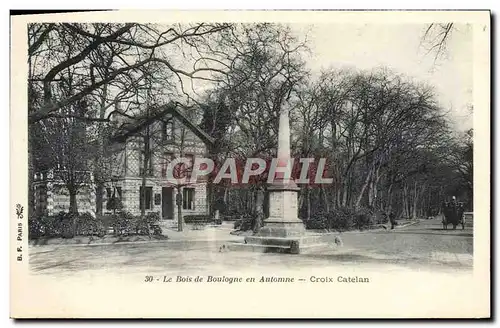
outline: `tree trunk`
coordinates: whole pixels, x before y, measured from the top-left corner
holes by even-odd
[[[141,207],[141,218],[143,219],[145,216],[146,195],[146,181],[145,172],[143,172],[142,180],[141,185],[141,193],[142,193],[141,197],[142,201],[140,205]]]
[[[342,200],[341,205],[344,207],[346,207],[347,203],[347,183],[344,181],[342,184]]]
[[[183,231],[183,225],[182,206],[182,193],[181,186],[177,186],[177,194],[176,199],[178,214],[178,231],[181,232]]]
[[[96,188],[96,214],[98,215],[102,215],[103,213],[103,201],[104,185],[102,182],[98,182]]]
[[[405,182],[405,184],[403,187],[402,199],[403,211],[404,216],[407,217],[409,216],[408,207],[408,190]]]
[[[335,202],[334,203],[334,209],[338,208],[339,207],[341,202],[340,197],[340,193],[339,184],[337,183],[334,188],[335,188],[334,195]]]
[[[374,200],[373,196],[374,196],[373,190],[374,186],[374,182],[373,179],[370,179],[370,181],[368,185],[368,204],[370,207],[373,206],[373,202]]]
[[[69,212],[70,213],[78,214],[77,199],[76,200],[77,194],[77,192],[76,188],[68,188],[70,201]]]
[[[321,204],[322,202],[325,209],[326,213],[329,213],[330,209],[329,203],[326,191],[323,184],[321,184],[320,187],[320,194]]]
[[[418,200],[418,195],[419,195],[417,186],[417,182],[415,180],[414,185],[414,192],[412,214],[412,219],[416,219],[418,215],[418,206],[417,208]]]
[[[378,168],[374,171],[370,184],[370,198],[369,205],[375,208],[377,207],[378,185],[378,183],[380,179],[379,168]]]
[[[355,205],[356,208],[359,208],[360,204],[366,189],[370,181],[372,174],[373,169],[371,169],[369,170],[364,183],[359,194],[356,202]]]
[[[385,207],[385,211],[389,213],[392,211],[392,197],[393,193],[392,192],[393,188],[393,184],[392,182],[389,186],[387,193],[387,202]]]
[[[311,217],[311,196],[310,198],[311,191],[309,187],[307,185],[306,189],[307,190],[306,199],[306,207],[307,205],[306,212],[306,220],[309,221]]]
[[[98,123],[98,131],[99,135],[98,142],[98,157],[96,160],[96,171],[94,175],[98,177],[98,180],[96,184],[96,214],[101,215],[103,214],[103,201],[104,185],[103,181],[105,174],[105,168],[103,162],[104,158],[104,123],[100,122],[102,123]],[[108,86],[107,84],[104,84],[102,91],[100,108],[99,115],[101,119],[105,119],[106,109],[106,102]]]
[[[224,204],[228,204],[227,203],[229,196],[229,189],[226,185],[224,188],[224,192],[223,197]]]
[[[298,203],[298,207],[299,211],[303,208],[306,196],[306,188],[301,188],[300,193],[299,191]]]
[[[150,128],[148,124],[146,127],[146,133],[143,138],[144,146],[143,160],[142,185],[141,183],[142,189],[142,196],[141,213],[141,217],[143,220],[145,216],[146,194],[146,177],[148,173],[149,161],[151,156],[150,151]],[[147,117],[149,117],[149,106],[147,109]]]

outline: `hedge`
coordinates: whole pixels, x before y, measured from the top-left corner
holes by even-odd
[[[342,207],[329,211],[331,212],[318,212],[312,215],[309,220],[305,220],[306,229],[318,229],[327,230],[346,231],[355,229],[364,230],[377,223],[377,218],[372,212],[364,208],[356,209],[346,207]]]
[[[113,234],[117,236],[130,235],[138,235],[161,234],[162,232],[158,224],[160,217],[158,212],[149,213],[143,218],[136,216],[126,212],[113,215],[104,215],[95,217],[88,213],[83,213],[75,217],[75,214],[61,212],[55,216],[45,216],[29,219],[29,239],[44,238],[54,238],[58,237],[67,238],[73,238],[75,235],[80,236],[97,236],[102,237],[107,234],[108,227],[113,227]]]

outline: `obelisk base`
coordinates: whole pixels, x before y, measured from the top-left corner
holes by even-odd
[[[298,219],[293,221],[283,221],[271,218],[264,221],[264,225],[255,236],[266,237],[271,237],[271,236],[283,238],[290,237],[297,237],[305,235],[306,231],[305,227],[302,220]]]
[[[226,244],[227,249],[231,251],[248,251],[264,253],[282,253],[295,254],[306,253],[311,251],[315,251],[319,249],[331,248],[331,245],[325,240],[328,236],[321,234],[303,234],[305,235],[300,235],[284,237],[268,236],[255,235],[245,237],[244,242],[231,242]]]
[[[278,181],[268,187],[269,197],[269,207],[270,217],[263,221],[264,225],[256,235],[245,237],[244,244],[239,247],[262,252],[274,252],[298,254],[311,247],[325,244],[321,241],[323,236],[307,234],[304,224],[297,216],[297,193],[299,189],[293,181],[285,183]],[[232,244],[231,248],[233,248],[238,245]]]

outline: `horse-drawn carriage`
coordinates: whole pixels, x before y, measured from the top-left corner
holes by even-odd
[[[443,229],[447,229],[449,224],[452,224],[454,230],[459,225],[461,225],[463,230],[465,227],[464,208],[464,204],[460,202],[453,201],[451,202],[445,202],[443,205],[443,218],[442,222],[443,226]]]

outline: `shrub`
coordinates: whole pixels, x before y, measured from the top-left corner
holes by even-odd
[[[360,230],[365,230],[363,229],[368,228],[375,223],[375,217],[371,211],[367,209],[362,208],[357,211],[353,211],[354,217],[354,227]]]
[[[252,230],[254,225],[255,219],[253,216],[250,216],[247,214],[234,222],[234,226],[233,226],[235,230],[245,231]]]
[[[122,202],[120,198],[115,196],[116,197],[112,197],[107,200],[106,207],[107,210],[112,210],[121,211],[123,207],[123,206]]]
[[[64,238],[73,238],[75,235],[75,226],[76,222],[78,219],[78,215],[75,213],[67,213],[61,212],[58,216],[56,224],[60,225],[61,237]]]
[[[40,217],[38,218],[29,218],[28,222],[29,228],[29,233],[28,238],[31,239],[36,239],[44,236],[46,231],[46,226],[45,228],[44,221],[48,220],[47,219],[46,217]]]
[[[102,223],[102,224],[106,230],[110,227],[113,227],[114,229],[114,224],[116,220],[116,218],[111,214],[107,214],[103,215],[98,215],[96,218],[97,221]]]
[[[386,213],[382,211],[378,212],[379,213],[374,214],[373,219],[375,224],[385,224],[389,222],[389,220],[388,213]]]
[[[330,224],[329,228],[338,231],[347,231],[353,229],[353,222],[355,213],[353,209],[345,207],[341,207],[332,211],[329,215]]]
[[[42,216],[29,219],[29,238],[33,239],[45,237],[61,237],[62,235],[63,222],[66,215],[66,213],[62,212],[55,216]]]
[[[162,235],[163,232],[162,231],[161,227],[158,225],[154,225],[153,228],[152,234],[155,235]]]
[[[328,229],[329,227],[329,222],[327,217],[327,213],[323,212],[317,212],[312,215],[311,216],[309,220],[305,220],[304,222],[306,227],[306,229]]]
[[[152,226],[157,224],[160,220],[160,216],[159,212],[149,212],[143,218],[140,216],[135,217],[135,218],[131,224],[132,224],[135,231],[135,234],[144,235],[148,235],[152,233]]]
[[[114,231],[115,235],[121,236],[122,235],[128,235],[136,233],[137,218],[129,212],[123,212],[123,213],[112,215],[113,219],[113,224],[112,224]]]
[[[312,215],[310,220],[305,221],[306,229],[320,229],[342,231],[346,231],[354,229],[360,229],[360,230],[370,227],[374,222],[374,217],[370,211],[366,209],[357,209],[346,207],[342,207],[331,210],[329,213],[321,212],[317,212]]]
[[[149,224],[155,224],[159,222],[161,218],[160,217],[160,213],[158,212],[150,212],[146,214],[146,219]]]
[[[112,225],[116,236],[132,235],[136,234],[141,235],[158,234],[162,234],[161,228],[157,225],[160,220],[160,212],[150,212],[145,215],[143,219],[141,216],[135,216],[128,212],[108,216],[112,219],[106,218],[103,219],[112,221],[111,227]]]
[[[150,226],[148,223],[147,218],[142,219],[139,217],[135,220],[134,225],[134,233],[140,235],[149,235],[150,231]]]
[[[104,221],[97,219],[99,218],[94,217],[89,213],[82,213],[78,218],[76,228],[76,234],[86,236],[98,236],[103,237],[106,233],[106,227],[103,222]]]

